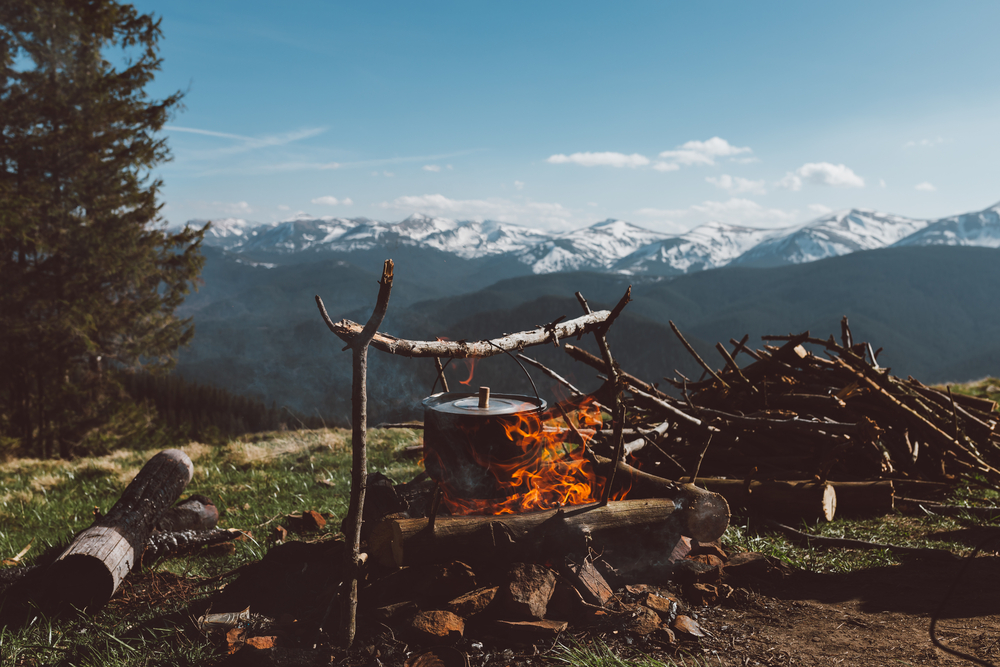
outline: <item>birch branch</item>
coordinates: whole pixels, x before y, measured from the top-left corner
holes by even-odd
[[[480,358],[517,350],[591,332],[610,325],[613,320],[611,311],[602,310],[572,320],[564,321],[532,330],[507,335],[491,340],[471,341],[420,341],[408,340],[381,333],[375,333],[370,345],[381,351],[402,356],[411,357]],[[317,296],[317,302],[328,328],[349,345],[362,331],[362,325],[346,319],[334,323],[327,314],[321,300]]]

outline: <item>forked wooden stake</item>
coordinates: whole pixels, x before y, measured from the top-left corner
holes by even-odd
[[[385,261],[376,304],[372,314],[362,331],[347,344],[353,351],[352,414],[352,449],[353,453],[351,497],[345,530],[347,541],[345,570],[348,574],[347,586],[342,599],[342,644],[349,648],[353,642],[356,632],[358,597],[358,576],[362,561],[360,549],[362,518],[367,480],[367,390],[366,383],[368,347],[385,316],[392,287],[394,265],[390,258]],[[321,299],[317,294],[316,301],[325,321],[330,321]]]

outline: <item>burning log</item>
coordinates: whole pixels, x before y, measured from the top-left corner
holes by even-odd
[[[665,498],[673,499],[682,506],[686,514],[685,535],[703,542],[710,542],[722,536],[728,526],[730,517],[730,508],[726,498],[722,494],[711,492],[692,484],[685,484],[665,479],[639,470],[623,462],[619,461],[615,467],[617,474],[613,483],[612,495],[620,495],[627,491],[630,499]],[[607,477],[613,460],[595,455],[597,474]]]
[[[50,596],[80,609],[99,607],[108,601],[140,557],[158,518],[179,496],[193,475],[193,463],[183,451],[172,449],[160,452],[148,461],[125,490],[110,511],[92,526],[78,535],[52,566],[50,572]]]
[[[683,499],[653,498],[638,500],[611,501],[606,505],[582,505],[525,514],[438,516],[431,529],[427,518],[409,519],[385,519],[373,529],[369,545],[373,556],[380,564],[391,567],[458,559],[477,563],[494,558],[523,559],[539,547],[554,552],[583,548],[588,538],[599,544],[610,544],[617,539],[626,539],[640,528],[693,536],[700,535],[710,541],[721,536],[717,523],[709,523],[711,530],[705,531],[698,511]]]

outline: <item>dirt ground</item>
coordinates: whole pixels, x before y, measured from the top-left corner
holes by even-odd
[[[760,581],[740,591],[730,605],[698,609],[700,623],[712,635],[701,640],[699,650],[724,665],[844,666],[871,667],[890,665],[969,665],[974,663],[945,653],[932,645],[928,631],[932,614],[937,610],[963,565],[961,561],[929,560],[841,575],[797,572],[783,578]],[[1000,558],[994,556],[978,557],[966,571],[938,623],[937,635],[945,645],[991,664],[1000,662]]]

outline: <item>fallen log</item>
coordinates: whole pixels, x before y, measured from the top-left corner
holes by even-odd
[[[676,535],[701,532],[690,523],[694,513],[668,498],[612,501],[605,505],[591,504],[523,514],[438,516],[431,527],[427,518],[406,519],[386,518],[373,529],[369,544],[372,555],[382,566],[391,567],[457,560],[476,562],[498,558],[516,560],[525,556],[561,556],[575,547],[582,551],[591,539],[597,549],[613,545],[631,544],[639,549],[638,533],[644,528],[649,534]]]
[[[696,483],[708,490],[722,495],[731,506],[742,507],[753,513],[769,517],[779,517],[787,521],[796,522],[800,520],[814,521],[818,520],[832,521],[838,509],[838,494],[830,483],[775,481],[753,481],[748,484],[741,480],[710,478],[697,478]]]
[[[109,600],[140,557],[156,522],[162,513],[176,501],[193,475],[193,463],[184,451],[169,449],[157,454],[145,464],[112,508],[92,526],[80,533],[52,565],[48,577],[48,600],[56,604],[68,604],[79,609],[100,607]]]
[[[834,495],[834,509],[838,516],[867,516],[887,514],[894,509],[894,486],[891,480],[849,482],[828,480],[824,483],[833,489]],[[781,497],[787,494],[793,502],[806,501],[810,494],[817,493],[809,487],[816,484],[811,480],[784,480],[782,481],[752,481],[749,487],[751,497],[756,496],[752,502],[770,505],[781,502]],[[701,477],[695,480],[696,485],[722,495],[732,504],[743,505],[750,500],[746,495],[747,483],[741,480],[706,477]]]

